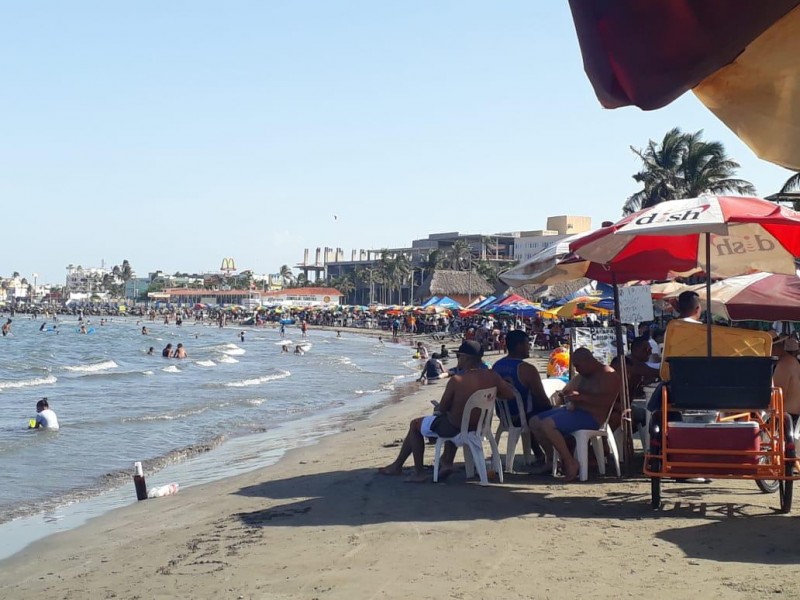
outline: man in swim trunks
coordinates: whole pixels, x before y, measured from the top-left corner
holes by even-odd
[[[530,338],[524,331],[514,330],[509,333],[506,340],[508,355],[495,362],[492,369],[515,388],[522,402],[525,413],[523,417],[526,423],[535,415],[553,408],[542,384],[541,376],[536,368],[524,360],[530,357]],[[516,402],[510,402],[509,407],[513,424],[519,427],[520,419]],[[538,444],[532,444],[532,448],[538,462],[545,460],[544,454]]]
[[[619,377],[612,368],[604,365],[597,360],[587,348],[579,348],[572,353],[571,361],[578,374],[567,385],[560,394],[565,405],[541,413],[533,417],[529,423],[532,434],[544,449],[546,462],[541,472],[545,473],[552,469],[552,449],[557,449],[564,464],[565,481],[572,481],[577,477],[579,468],[578,462],[568,449],[564,436],[582,429],[598,429],[606,420],[618,396],[621,384]]]
[[[379,472],[386,475],[401,475],[404,462],[413,454],[415,473],[406,480],[412,482],[423,482],[428,479],[423,462],[426,437],[453,438],[461,432],[461,423],[464,409],[469,398],[474,392],[496,387],[498,397],[509,399],[514,397],[514,389],[498,375],[490,370],[482,368],[482,348],[476,341],[464,341],[457,351],[458,364],[463,373],[451,377],[444,391],[441,402],[437,406],[436,412],[432,415],[412,420],[408,432],[395,461],[389,465],[380,469]],[[440,478],[446,478],[452,472],[456,449],[455,445],[447,443],[441,459]],[[476,428],[478,415],[476,411],[469,422],[470,431]]]

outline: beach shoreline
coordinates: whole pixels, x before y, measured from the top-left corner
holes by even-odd
[[[414,485],[375,472],[393,459],[411,418],[429,413],[431,400],[441,397],[444,381],[415,390],[312,445],[290,450],[272,466],[180,491],[178,495],[134,504],[97,517],[79,528],[47,537],[0,563],[0,595],[5,598],[160,597],[213,598],[564,598],[590,595],[597,598],[640,598],[647,595],[662,598],[752,598],[780,593],[791,599],[799,596],[800,555],[793,540],[800,532],[798,518],[776,514],[777,496],[761,494],[752,482],[721,481],[708,485],[665,485],[665,508],[654,512],[649,507],[649,482],[641,477],[620,480],[592,473],[589,483],[566,485],[550,478],[508,473],[504,484],[485,487],[466,481],[461,467],[446,483]],[[433,461],[429,446],[425,462]]]

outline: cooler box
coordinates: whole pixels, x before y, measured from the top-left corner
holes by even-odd
[[[771,404],[772,384],[772,373],[777,359],[770,357],[746,356],[726,357],[716,357],[668,357],[671,378],[670,383],[669,402],[677,408],[696,409],[751,409],[766,408]]]
[[[755,422],[699,423],[670,422],[668,428],[667,449],[669,461],[701,463],[728,463],[757,465],[759,456],[753,455],[747,456],[723,455],[703,455],[679,451],[683,449],[753,451],[760,451],[759,425]],[[753,474],[747,469],[732,469],[721,466],[715,467],[676,467],[671,469],[670,473],[731,474]]]

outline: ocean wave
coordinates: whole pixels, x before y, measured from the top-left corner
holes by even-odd
[[[51,375],[50,376],[39,378],[34,378],[25,380],[5,381],[0,382],[0,390],[7,389],[14,389],[44,385],[51,385],[57,383],[57,378]]]
[[[231,364],[240,362],[238,360],[230,356],[226,355],[218,359],[218,362],[221,363]]]
[[[292,374],[288,371],[281,370],[278,374],[268,375],[256,378],[242,380],[229,382],[225,384],[225,387],[245,387],[257,385],[289,377]]]
[[[181,372],[176,365],[171,365],[160,369],[164,372],[171,373],[177,373]]]
[[[99,363],[70,366],[63,366],[64,369],[71,372],[82,372],[89,373],[102,371],[110,369],[117,368],[119,365],[112,360],[108,360]]]
[[[233,356],[238,356],[242,355],[246,353],[246,350],[236,347],[238,348],[230,348],[222,349],[221,352],[226,355]]]
[[[195,365],[196,364],[200,366],[208,367],[212,367],[217,366],[215,362],[211,360],[202,360],[200,361],[196,361]]]
[[[154,371],[150,370],[144,370],[146,371],[142,371],[142,375],[151,376],[155,374]]]

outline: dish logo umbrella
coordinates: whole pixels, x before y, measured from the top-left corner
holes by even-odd
[[[766,252],[771,252],[775,250],[776,246],[775,242],[768,238],[758,234],[753,235],[737,236],[720,236],[712,235],[711,244],[716,253],[716,257],[721,257],[733,255],[740,255],[749,253]]]
[[[699,221],[705,212],[711,207],[708,203],[694,208],[675,211],[655,211],[645,214],[634,220],[635,225],[641,226],[662,223],[668,223],[694,221]]]

